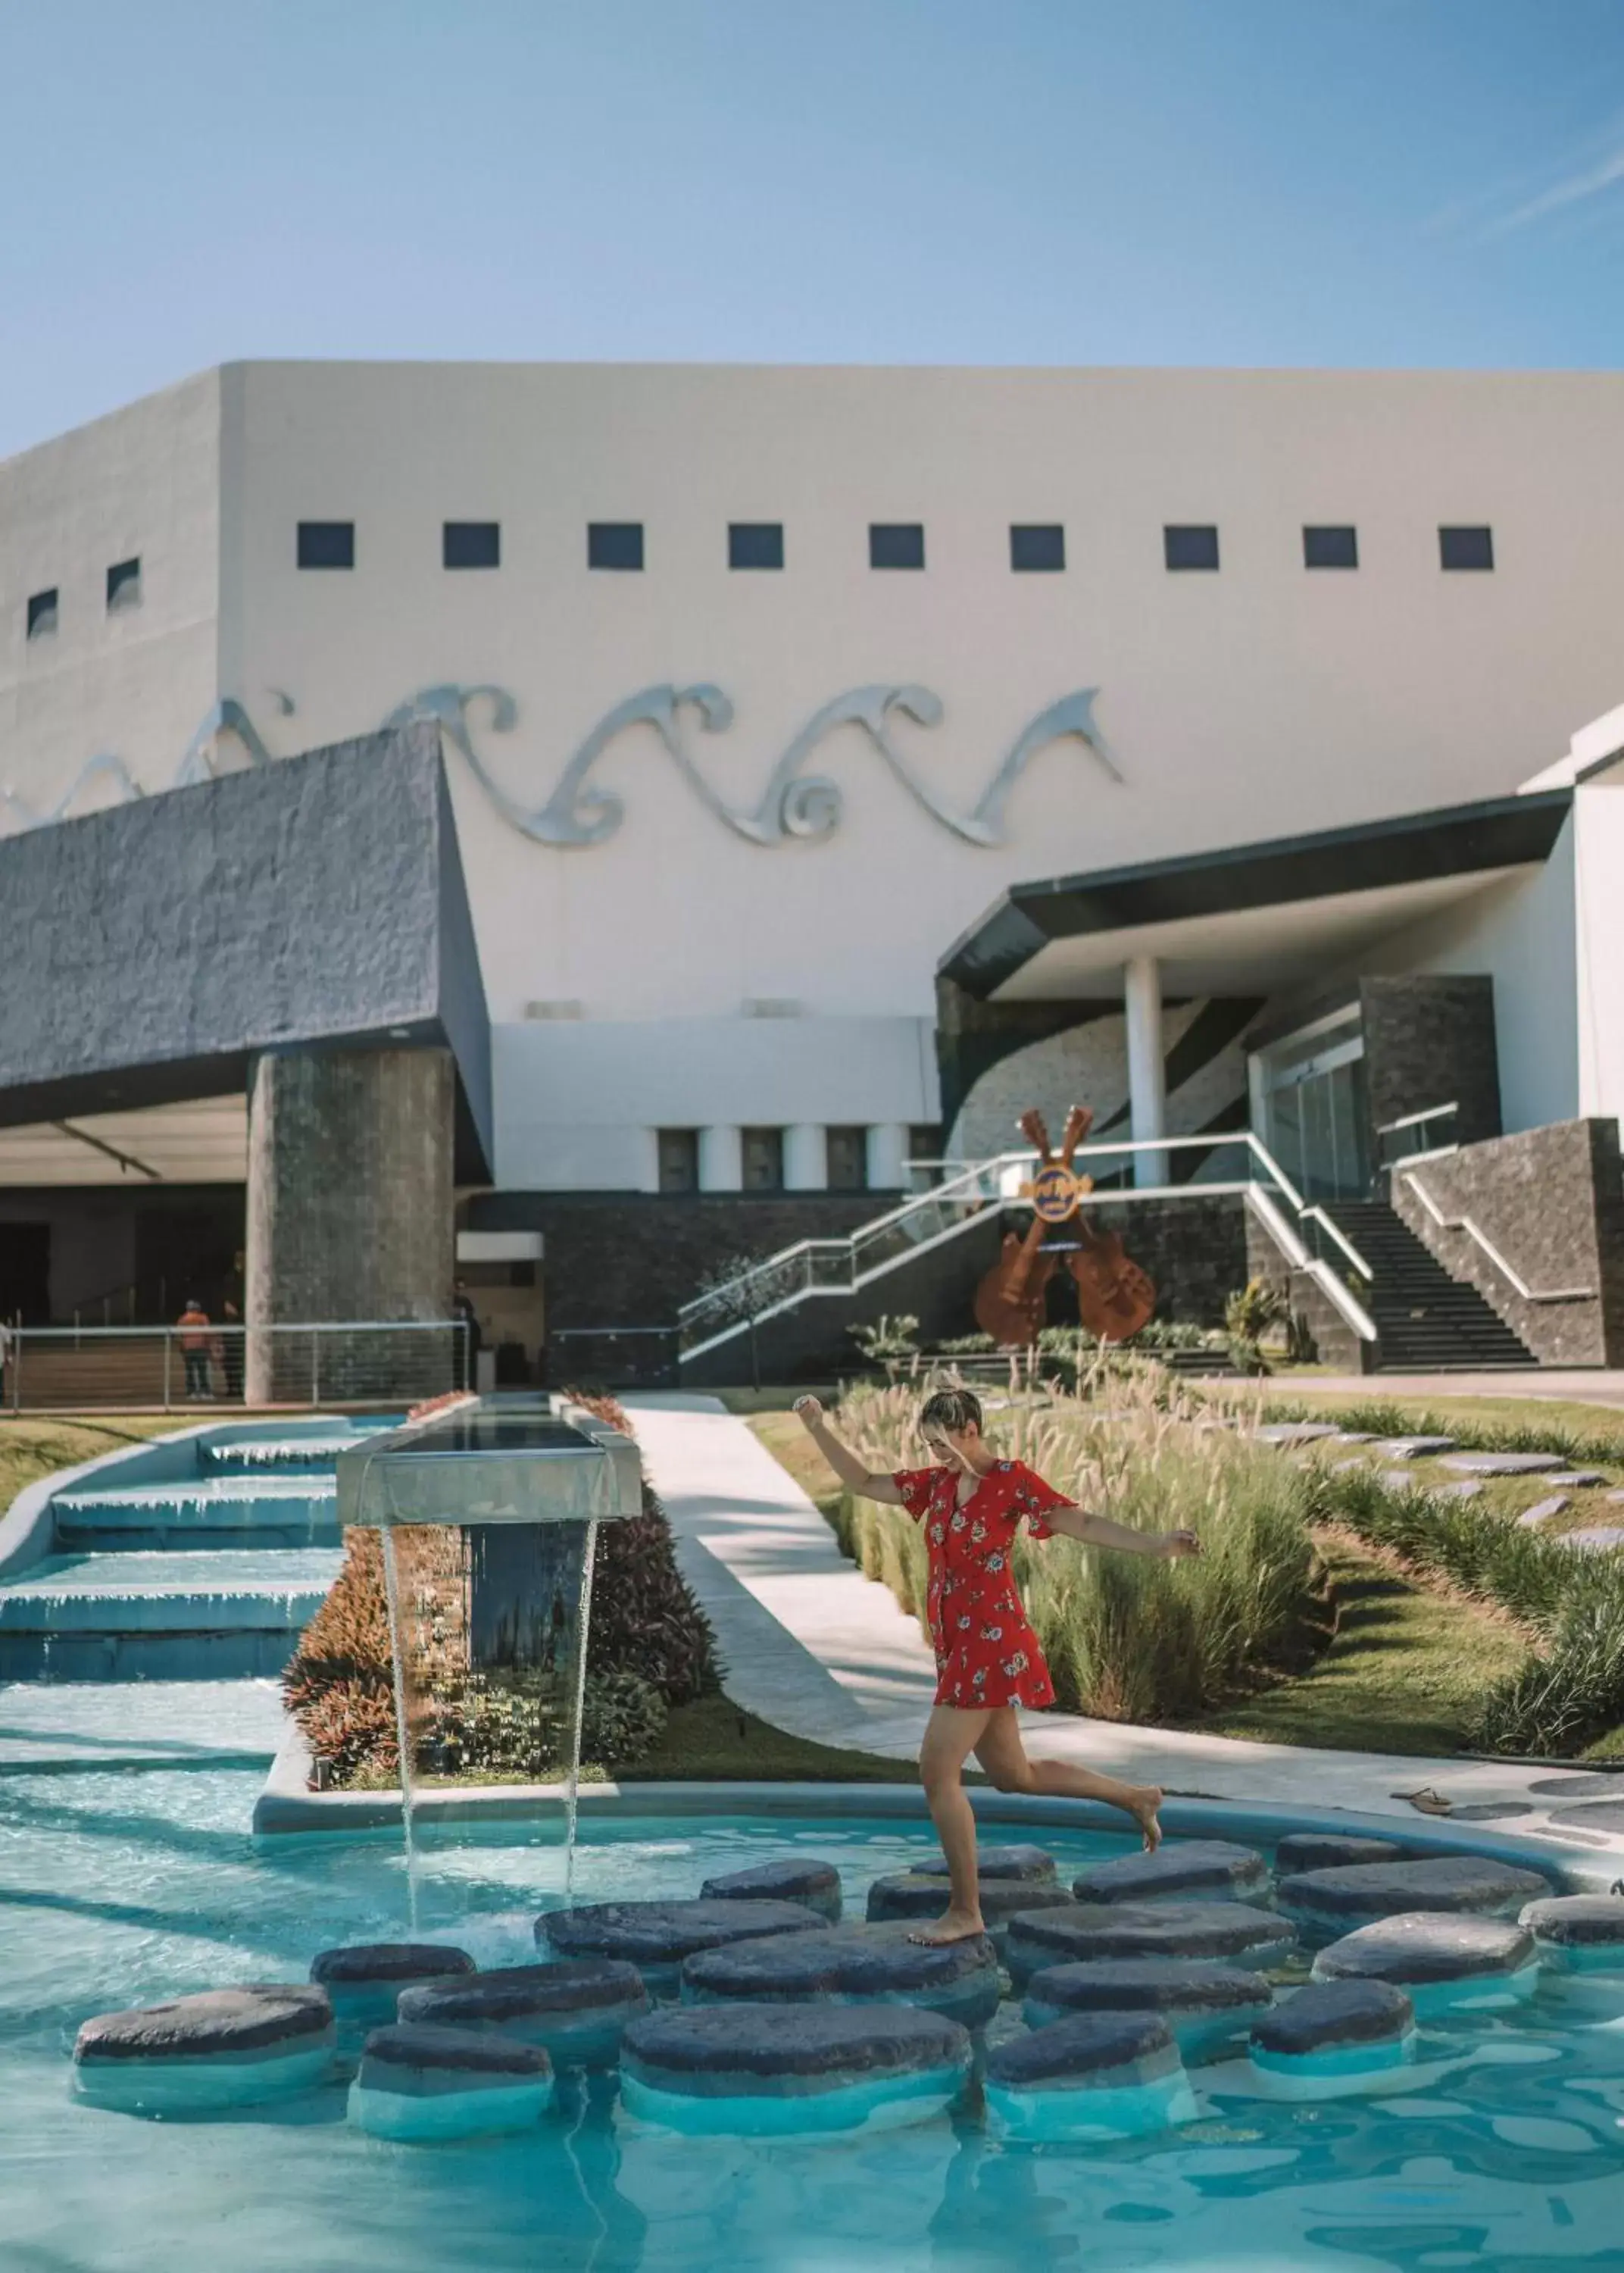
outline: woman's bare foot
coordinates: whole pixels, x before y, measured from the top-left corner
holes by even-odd
[[[942,1917],[930,1924],[910,1932],[907,1938],[910,1942],[930,1946],[942,1945],[982,1935],[986,1931],[980,1914],[951,1908]]]
[[[1138,1788],[1134,1798],[1128,1803],[1129,1810],[1141,1830],[1145,1852],[1154,1852],[1162,1842],[1162,1833],[1159,1822],[1159,1810],[1164,1794],[1160,1787]]]

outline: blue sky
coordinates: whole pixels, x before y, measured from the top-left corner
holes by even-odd
[[[0,455],[220,359],[252,356],[1382,365],[1609,365],[1624,348],[1624,0],[1,0]]]

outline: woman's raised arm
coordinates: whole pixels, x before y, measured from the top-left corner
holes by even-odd
[[[839,1481],[849,1489],[876,1503],[902,1505],[902,1494],[891,1474],[870,1472],[853,1452],[843,1445],[828,1425],[819,1399],[810,1395],[797,1399],[793,1408]]]

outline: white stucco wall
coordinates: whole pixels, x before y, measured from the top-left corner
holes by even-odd
[[[1584,1115],[1624,1116],[1624,758],[1606,774],[1576,788],[1574,821],[1578,976],[1576,993],[1579,1112]]]
[[[730,731],[685,731],[695,764],[732,805],[752,806],[789,741],[832,696],[866,684],[921,684],[946,706],[939,725],[894,721],[895,746],[938,795],[969,809],[1024,725],[1061,694],[1089,686],[1123,781],[1115,784],[1075,741],[1043,751],[1014,791],[1001,848],[967,844],[925,814],[856,728],[844,727],[802,767],[839,784],[843,817],[827,843],[747,844],[708,811],[646,725],[608,747],[587,784],[624,799],[619,830],[587,849],[535,844],[504,818],[454,748],[447,759],[497,1047],[501,1180],[528,1184],[644,1180],[652,1127],[685,1122],[647,1035],[664,1020],[688,1027],[677,1054],[744,1121],[931,1119],[894,1101],[917,1090],[916,1022],[931,1017],[936,961],[1009,883],[1505,792],[1581,718],[1613,700],[1624,575],[1613,501],[1624,447],[1624,386],[1612,375],[1073,372],[258,364],[228,367],[0,469],[0,569],[7,624],[0,677],[0,783],[57,796],[89,755],[113,747],[156,787],[217,694],[242,701],[275,755],[358,733],[425,686],[492,685],[517,704],[511,732],[472,708],[474,746],[504,790],[529,811],[545,804],[571,754],[610,707],[648,686],[714,681],[736,707]],[[355,521],[354,573],[298,572],[294,532],[300,518]],[[640,520],[647,535],[643,574],[588,572],[587,521]],[[501,522],[499,571],[446,573],[439,533],[447,518]],[[782,521],[788,554],[782,574],[728,571],[730,520]],[[1161,551],[1164,522],[1217,522],[1221,573],[1168,574]],[[1441,574],[1437,525],[1489,522],[1497,556],[1493,574]],[[1011,574],[1010,522],[1064,523],[1065,574]],[[871,521],[924,522],[924,574],[869,569]],[[1358,572],[1305,572],[1302,524],[1355,522]],[[48,667],[20,639],[26,592],[61,583],[65,622]],[[140,623],[103,621],[99,579],[127,552],[144,558]],[[740,1007],[755,997],[800,1004],[799,1043],[760,1044]],[[845,1077],[840,1108],[797,1103],[812,1065]],[[580,1027],[524,1021],[528,1001],[579,1001]],[[894,1022],[883,1045],[858,1034],[862,1021]],[[1526,1099],[1545,1078],[1530,1040]]]

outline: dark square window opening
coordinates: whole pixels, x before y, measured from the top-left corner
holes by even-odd
[[[827,1130],[827,1185],[831,1191],[861,1193],[868,1189],[866,1126],[829,1126]]]
[[[1357,569],[1358,565],[1357,531],[1353,526],[1322,525],[1303,527],[1304,565],[1306,569]]]
[[[784,564],[784,538],[782,523],[730,523],[729,528],[729,566],[731,570],[782,570]]]
[[[640,572],[644,568],[644,524],[630,522],[596,522],[588,524],[587,539],[588,567],[595,570]]]
[[[443,566],[448,570],[497,569],[500,565],[500,523],[494,521],[447,521],[443,524]]]
[[[745,1192],[775,1192],[783,1190],[783,1132],[782,1128],[745,1128],[741,1133],[742,1187]]]
[[[1032,524],[1010,526],[1011,570],[1019,573],[1061,572],[1066,568],[1065,532],[1063,525]]]
[[[875,570],[923,570],[924,566],[924,531],[923,524],[871,524],[869,532],[870,566]]]
[[[658,1182],[661,1193],[691,1192],[699,1189],[699,1134],[696,1129],[663,1129],[657,1131]]]
[[[58,591],[56,587],[31,595],[26,602],[26,637],[31,639],[56,633],[58,619]]]
[[[1492,571],[1494,566],[1492,528],[1486,526],[1440,526],[1441,567],[1445,571]]]
[[[1165,525],[1164,530],[1165,567],[1170,571],[1216,571],[1219,566],[1218,529],[1211,525]]]
[[[106,575],[106,605],[109,611],[138,604],[141,597],[141,563],[138,557],[109,566]]]
[[[353,570],[355,564],[355,524],[350,521],[301,521],[297,524],[296,559],[300,570]]]

